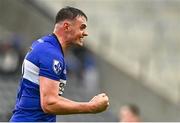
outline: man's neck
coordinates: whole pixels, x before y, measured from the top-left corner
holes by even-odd
[[[58,40],[61,45],[64,55],[66,54],[68,47],[62,37],[55,32],[53,32],[56,36]]]

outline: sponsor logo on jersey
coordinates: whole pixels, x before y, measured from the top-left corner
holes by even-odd
[[[58,75],[60,75],[62,69],[60,61],[57,60],[53,60],[53,71]]]

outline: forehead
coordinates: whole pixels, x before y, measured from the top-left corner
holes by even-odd
[[[120,113],[130,113],[132,111],[127,107],[123,107],[120,109]]]

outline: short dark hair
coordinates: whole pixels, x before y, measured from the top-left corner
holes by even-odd
[[[140,115],[140,110],[138,106],[134,104],[127,104],[127,106],[132,113],[136,115]]]
[[[84,12],[76,8],[75,8],[68,6],[67,7],[60,9],[56,16],[55,23],[57,23],[61,21],[64,21],[66,19],[72,20],[78,16],[84,16],[86,19],[87,21],[88,19]]]

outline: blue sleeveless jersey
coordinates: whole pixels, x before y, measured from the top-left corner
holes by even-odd
[[[59,84],[60,88],[59,95],[63,95],[62,94],[64,90],[64,86],[66,85],[66,67],[63,53],[62,48],[57,38],[54,34],[50,34],[39,39],[33,43],[31,47],[24,60],[22,70],[22,78],[20,81],[16,100],[16,104],[14,109],[13,114],[10,120],[12,122],[55,122],[56,120],[56,115],[44,113],[41,107],[40,102],[40,97],[39,80],[39,76],[43,76],[53,80],[59,81],[61,83]]]

